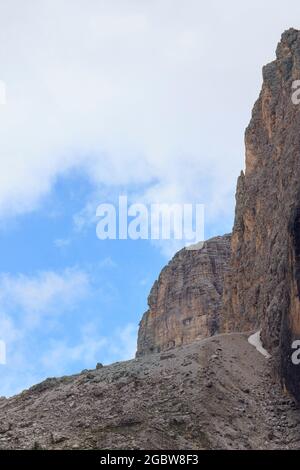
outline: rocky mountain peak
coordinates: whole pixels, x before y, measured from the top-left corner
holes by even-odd
[[[162,351],[214,335],[219,331],[220,315],[221,308],[224,276],[227,271],[230,254],[230,234],[222,237],[215,237],[205,242],[201,249],[184,249],[177,253],[167,266],[163,269],[158,279],[152,287],[148,300],[149,309],[144,315],[141,321],[139,330],[137,356]]]

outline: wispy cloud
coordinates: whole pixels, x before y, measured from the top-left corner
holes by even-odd
[[[97,362],[101,362],[105,364],[109,364],[116,361],[132,359],[135,354],[136,348],[137,326],[130,323],[113,331],[110,336],[103,336],[99,327],[96,322],[92,322],[82,326],[80,339],[76,343],[64,340],[53,341],[51,347],[44,354],[41,359],[42,365],[51,373],[55,375],[62,374],[67,367],[73,366],[79,361],[89,368],[94,368]]]
[[[7,363],[1,367],[2,381],[0,387],[0,394],[6,394],[10,395],[18,392],[44,377],[45,371],[41,369],[40,358],[45,347],[45,333],[50,332],[52,318],[55,317],[55,322],[64,321],[59,319],[59,315],[68,313],[89,291],[89,279],[85,272],[73,268],[58,272],[49,271],[36,273],[36,275],[28,276],[21,274],[15,276],[7,274],[0,275],[0,339],[6,343],[7,351]],[[50,316],[50,321],[44,321]]]
[[[101,301],[106,302],[104,291],[98,292],[99,285],[93,285],[92,274],[77,268],[69,268],[61,271],[45,271],[30,275],[19,274],[19,275],[4,274],[0,275],[0,339],[7,343],[7,365],[0,366],[3,380],[0,386],[0,394],[13,394],[49,376],[64,374],[68,371],[78,372],[80,367],[93,368],[97,362],[109,363],[134,357],[136,348],[137,326],[132,323],[126,323],[111,330],[110,334],[104,333],[101,317],[98,313],[88,317],[87,310],[78,315],[82,303],[92,294],[96,295]],[[104,270],[115,268],[115,264],[111,258],[106,257],[96,267]],[[73,311],[77,312],[77,321],[71,319]],[[109,287],[105,286],[105,292]]]
[[[99,261],[98,266],[100,269],[112,268],[116,268],[117,267],[117,263],[109,256]]]
[[[68,238],[64,239],[59,238],[54,240],[54,246],[55,246],[60,249],[63,249],[67,247],[71,244],[71,239]]]
[[[1,9],[0,27],[6,46],[0,54],[1,68],[7,87],[7,104],[0,108],[0,215],[13,215],[37,208],[58,177],[75,168],[87,176],[92,184],[110,186],[150,185],[156,180],[155,191],[162,201],[166,192],[172,185],[175,190],[175,200],[179,201],[182,194],[187,201],[196,197],[201,204],[212,200],[212,215],[217,218],[229,206],[232,210],[235,181],[243,162],[243,148],[242,135],[260,79],[259,69],[272,53],[282,25],[272,23],[272,34],[266,36],[266,20],[270,12],[256,0],[250,6],[237,5],[232,1],[216,6],[213,2],[204,6],[195,0],[191,0],[187,9],[179,0],[156,2],[134,2],[130,0],[109,2],[91,0],[88,6],[82,1],[46,0],[42,3],[13,0]],[[290,9],[272,5],[274,15],[292,23],[300,6],[293,0]],[[81,228],[87,214],[82,213],[74,221]],[[254,43],[251,18],[255,18],[257,29]],[[220,54],[220,46],[225,50],[234,50],[234,54]],[[235,38],[239,35],[252,41],[237,42]],[[259,28],[255,9],[258,5],[260,9]],[[242,62],[237,69],[236,62],[237,55]],[[228,17],[228,11],[235,11],[233,18]],[[258,57],[253,65],[253,51]],[[205,178],[206,186],[200,187]]]
[[[8,274],[2,274],[0,277],[0,305],[4,309],[22,311],[26,319],[35,323],[40,321],[43,314],[58,314],[71,307],[89,292],[89,279],[86,272],[73,268],[69,268],[61,272],[47,271],[40,272],[33,276],[29,276],[21,274],[15,276]]]

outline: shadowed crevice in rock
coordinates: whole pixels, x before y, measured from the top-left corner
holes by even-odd
[[[300,207],[297,207],[294,212],[292,218],[292,222],[290,226],[291,238],[292,244],[292,248],[294,251],[294,275],[295,281],[297,285],[297,294],[300,298]]]

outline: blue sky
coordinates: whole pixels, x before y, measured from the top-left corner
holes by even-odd
[[[0,232],[2,269],[0,280],[0,325],[7,344],[7,364],[0,366],[4,379],[1,384],[2,394],[9,394],[49,376],[74,373],[85,368],[93,368],[97,362],[109,363],[133,357],[136,345],[137,326],[142,314],[146,309],[149,289],[167,258],[147,241],[114,240],[100,241],[96,236],[96,221],[79,228],[76,224],[76,215],[81,213],[83,201],[87,198],[91,188],[87,181],[77,174],[58,179],[52,190],[41,203],[40,209],[7,222]]]
[[[95,198],[98,189],[76,171],[57,179],[51,190],[40,202],[37,209],[12,218],[5,218],[0,231],[1,261],[0,288],[0,328],[7,345],[7,364],[0,366],[2,375],[1,394],[8,395],[17,392],[47,377],[75,373],[85,368],[94,368],[97,362],[108,363],[133,357],[136,349],[137,327],[143,313],[147,308],[147,299],[151,286],[172,253],[173,247],[168,241],[153,242],[146,240],[99,240],[96,235],[97,219],[95,215],[97,203],[108,201]],[[230,230],[232,220],[230,216],[217,227],[205,227],[207,237]],[[124,187],[115,189],[116,197],[124,192]]]
[[[0,365],[0,395],[11,395],[49,376],[67,374],[94,367],[97,362],[107,363],[132,357],[135,351],[137,326],[142,314],[146,309],[149,290],[174,249],[168,242],[156,244],[149,241],[101,241],[97,238],[95,212],[99,203],[115,201],[121,194],[128,194],[132,202],[159,203],[189,202],[205,204],[205,238],[230,231],[233,220],[236,179],[244,165],[244,132],[261,85],[261,66],[274,58],[275,47],[283,30],[295,24],[300,8],[297,1],[246,1],[239,5],[235,0],[209,2],[169,0],[113,0],[109,2],[101,0],[48,0],[42,1],[0,0],[0,78],[6,85],[6,105],[0,105],[0,337],[7,345],[7,365]]]

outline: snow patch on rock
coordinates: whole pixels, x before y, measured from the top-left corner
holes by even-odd
[[[252,335],[248,338],[248,342],[255,347],[257,351],[266,357],[267,359],[271,357],[271,356],[265,348],[263,347],[260,336],[261,331],[259,331]]]

